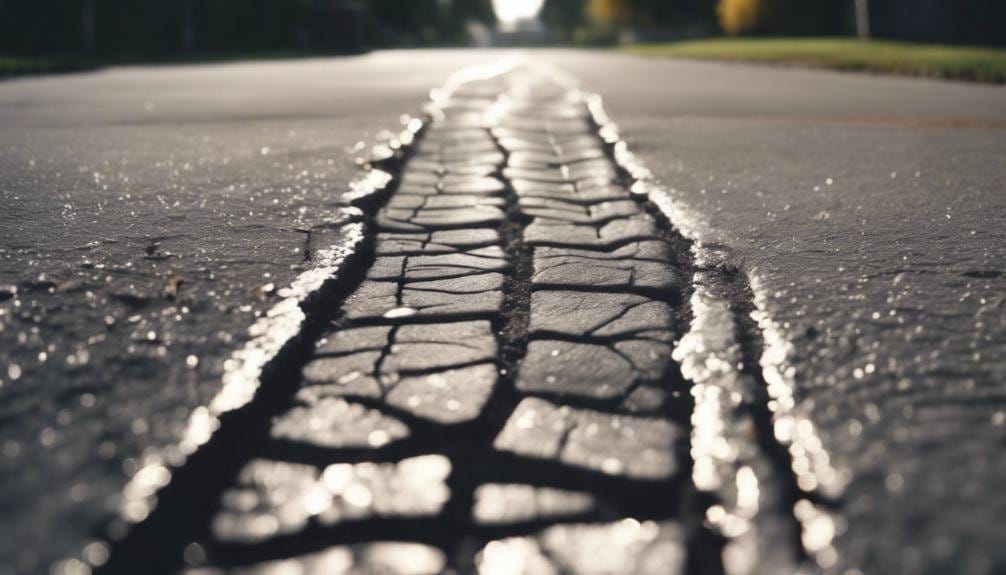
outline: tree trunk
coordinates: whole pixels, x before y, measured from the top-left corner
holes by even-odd
[[[195,33],[195,28],[193,14],[193,8],[190,0],[181,0],[181,13],[182,21],[181,38],[181,43],[183,51],[188,52],[194,51],[196,42]]]
[[[862,39],[869,39],[871,35],[870,27],[869,4],[868,0],[855,0],[856,21],[857,33],[858,37]]]
[[[81,17],[82,26],[81,30],[82,36],[82,47],[85,55],[89,56],[93,56],[95,49],[95,9],[94,0],[84,0],[82,7]]]

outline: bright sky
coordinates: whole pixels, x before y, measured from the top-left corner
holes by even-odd
[[[494,10],[498,19],[503,23],[512,23],[522,19],[526,19],[535,17],[542,7],[544,0],[492,0]]]

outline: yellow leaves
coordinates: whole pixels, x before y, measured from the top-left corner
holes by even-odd
[[[727,34],[734,36],[753,30],[758,23],[760,4],[760,0],[720,0],[717,6],[717,12],[720,25]]]
[[[604,25],[618,26],[625,25],[630,19],[632,15],[632,11],[629,0],[589,0],[587,7],[587,13],[590,20],[597,24]]]

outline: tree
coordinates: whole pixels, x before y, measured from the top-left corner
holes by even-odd
[[[870,27],[869,6],[868,0],[855,0],[856,23],[857,35],[862,39],[868,39],[871,35]]]
[[[759,0],[721,0],[717,6],[717,13],[721,27],[728,35],[735,36],[755,30],[759,23],[760,10],[761,6]]]
[[[848,0],[720,0],[717,11],[721,25],[726,32],[733,35],[751,33],[767,35],[787,36],[836,35],[848,32]]]
[[[89,56],[93,56],[95,49],[95,9],[94,0],[84,0],[81,11],[82,23],[81,33],[83,52]]]
[[[585,9],[585,0],[546,0],[541,11],[540,18],[552,31],[557,38],[563,41],[568,41],[572,40],[577,29],[583,26],[586,20]]]
[[[446,8],[446,14],[444,27],[441,33],[442,39],[454,43],[463,43],[468,40],[468,25],[472,22],[478,22],[488,27],[492,27],[496,19],[491,0],[448,0]]]
[[[589,0],[587,7],[587,13],[591,21],[602,26],[620,27],[629,24],[633,20],[634,12],[631,0]]]
[[[718,0],[590,0],[585,7],[589,21],[597,27],[610,29],[629,28],[639,37],[655,39],[665,39],[709,34],[715,27],[715,5]]]

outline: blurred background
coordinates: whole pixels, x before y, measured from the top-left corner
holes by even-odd
[[[1006,45],[1006,0],[993,0],[0,0],[0,55],[119,61],[145,61],[205,56],[353,52],[386,47],[561,44],[572,45],[609,45],[619,43],[662,42],[729,35],[772,36],[855,36],[945,44]]]

